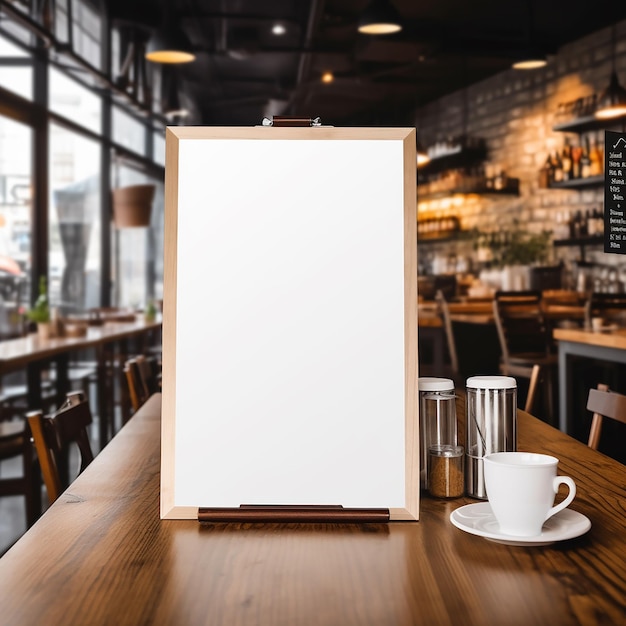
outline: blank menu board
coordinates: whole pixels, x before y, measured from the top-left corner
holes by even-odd
[[[173,127],[166,130],[165,241],[161,518],[196,518],[199,507],[237,507],[247,505],[330,505],[389,508],[392,519],[416,520],[419,512],[419,460],[417,400],[417,309],[415,129],[394,129]]]

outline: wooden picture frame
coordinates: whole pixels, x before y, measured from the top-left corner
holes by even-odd
[[[161,518],[195,520],[201,507],[236,507],[240,505],[341,506],[353,510],[372,507],[388,509],[390,521],[419,519],[419,463],[417,321],[416,161],[414,128],[377,128],[169,127],[166,132]]]

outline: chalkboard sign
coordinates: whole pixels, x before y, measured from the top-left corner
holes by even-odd
[[[604,213],[605,225],[604,250],[608,253],[626,254],[626,133],[610,131],[605,131],[605,194]]]
[[[317,513],[319,508],[335,511],[387,510],[389,520],[417,520],[419,505],[419,452],[417,402],[417,278],[415,129],[369,128],[177,127],[166,130],[161,518],[201,520],[205,511],[278,509],[291,515],[294,509]]]

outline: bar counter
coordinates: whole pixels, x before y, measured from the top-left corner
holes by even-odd
[[[574,477],[579,491],[572,508],[590,518],[593,528],[580,538],[541,547],[516,547],[494,543],[453,527],[448,517],[455,508],[474,501],[467,498],[445,501],[422,496],[419,522],[339,526],[331,524],[234,524],[200,525],[192,521],[163,521],[159,520],[160,396],[153,396],[41,519],[0,560],[0,623],[13,624],[73,624],[272,625],[371,625],[448,624],[505,625],[620,624],[626,614],[626,467],[520,411],[518,449],[550,453],[560,458],[559,473]]]

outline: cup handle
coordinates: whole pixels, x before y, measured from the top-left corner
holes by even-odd
[[[567,476],[556,476],[553,480],[553,487],[555,494],[557,493],[560,485],[565,483],[569,488],[569,494],[564,500],[557,505],[552,507],[548,512],[545,521],[567,507],[573,500],[576,494],[576,487],[573,479]]]

